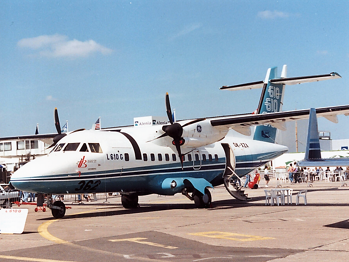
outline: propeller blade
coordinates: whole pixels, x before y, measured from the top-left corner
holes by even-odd
[[[61,134],[61,130],[60,123],[58,115],[58,111],[56,107],[54,113],[55,126],[58,134]]]
[[[169,95],[170,94],[166,93],[166,110],[168,118],[172,126],[173,122],[172,113],[170,104]]]
[[[180,140],[181,138],[177,139],[174,139],[175,146],[177,150],[178,154],[181,164],[182,169],[183,171],[183,160],[181,152],[180,144]]]

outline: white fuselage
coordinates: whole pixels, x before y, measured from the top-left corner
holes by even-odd
[[[198,147],[183,147],[182,152],[184,156],[182,169],[178,155],[175,148],[171,143],[171,138],[165,137],[151,141],[154,137],[158,136],[157,132],[153,133],[151,129],[142,130],[134,128],[128,128],[117,131],[102,131],[88,130],[72,133],[61,139],[50,154],[30,162],[14,173],[10,181],[16,188],[26,191],[42,193],[53,193],[57,194],[91,192],[137,192],[141,194],[157,193],[162,194],[173,194],[180,191],[170,190],[163,185],[165,178],[193,177],[205,179],[214,185],[222,184],[222,176],[226,166],[226,156],[221,143],[227,143],[234,153],[236,161],[236,174],[242,176],[287,151],[287,147],[249,139],[229,137],[217,142]]]

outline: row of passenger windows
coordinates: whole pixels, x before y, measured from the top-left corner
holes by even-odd
[[[210,161],[210,162],[214,161],[218,162],[218,156],[216,153],[213,157],[212,154],[205,155],[207,154],[202,154],[201,156],[201,160],[204,161]],[[192,153],[187,155],[182,155],[183,161],[183,162],[188,161],[190,162],[193,161]],[[164,153],[164,161],[170,161],[170,155],[166,153],[165,155]],[[157,161],[163,161],[163,155],[161,154],[157,154]],[[198,154],[194,154],[194,161],[200,161],[200,155]],[[150,161],[155,161],[156,159],[155,155],[156,154],[152,153],[150,155]],[[148,154],[144,153],[143,155],[143,159],[144,161],[148,161]],[[177,157],[177,155],[176,154],[172,154],[171,157],[172,161],[176,161]]]
[[[70,143],[64,144],[66,143],[59,143],[61,144],[57,144],[51,152],[58,152],[63,150],[63,152],[70,151],[88,152],[97,153],[103,153],[102,149],[99,143]]]

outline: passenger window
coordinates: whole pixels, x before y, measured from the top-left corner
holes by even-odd
[[[68,143],[64,149],[63,151],[65,152],[68,151],[76,151],[80,144],[81,143]]]
[[[176,155],[174,154],[172,154],[172,160],[175,161],[176,161]]]
[[[152,152],[150,155],[151,159],[151,161],[155,161],[155,156]]]
[[[204,154],[202,154],[202,161],[206,161],[206,155]]]
[[[146,161],[147,161],[147,154],[145,152],[143,155],[143,160]]]
[[[195,154],[195,161],[201,161],[199,159],[199,155],[197,154]]]
[[[80,149],[80,152],[89,152],[88,148],[85,142]]]
[[[101,147],[99,143],[89,143],[89,146],[92,153],[103,153]]]
[[[212,155],[211,154],[207,155],[209,156],[209,160],[211,163],[212,159]]]
[[[218,156],[219,155],[215,154],[215,161],[218,162]]]
[[[192,161],[192,157],[191,152],[188,156],[188,161],[192,162],[190,161]]]
[[[165,160],[168,161],[169,161],[169,154],[165,154]]]
[[[124,154],[125,158],[125,161],[129,161],[129,154],[127,153]]]
[[[158,154],[158,161],[162,161],[162,154]]]

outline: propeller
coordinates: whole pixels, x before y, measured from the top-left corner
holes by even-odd
[[[170,94],[166,93],[166,110],[170,125],[165,125],[161,128],[165,133],[157,138],[161,138],[167,136],[173,138],[172,144],[175,146],[179,156],[182,168],[183,170],[183,160],[182,156],[181,149],[180,147],[185,143],[185,139],[182,137],[183,131],[183,127],[199,122],[205,120],[205,118],[196,119],[185,124],[183,126],[178,123],[174,123],[173,121],[171,108],[170,103],[169,95]]]
[[[55,126],[58,134],[53,138],[53,144],[52,144],[48,147],[51,148],[55,146],[65,135],[66,137],[66,135],[64,132],[62,135],[61,126],[60,128],[60,123],[58,113],[58,111],[56,107],[54,111],[54,116]]]

